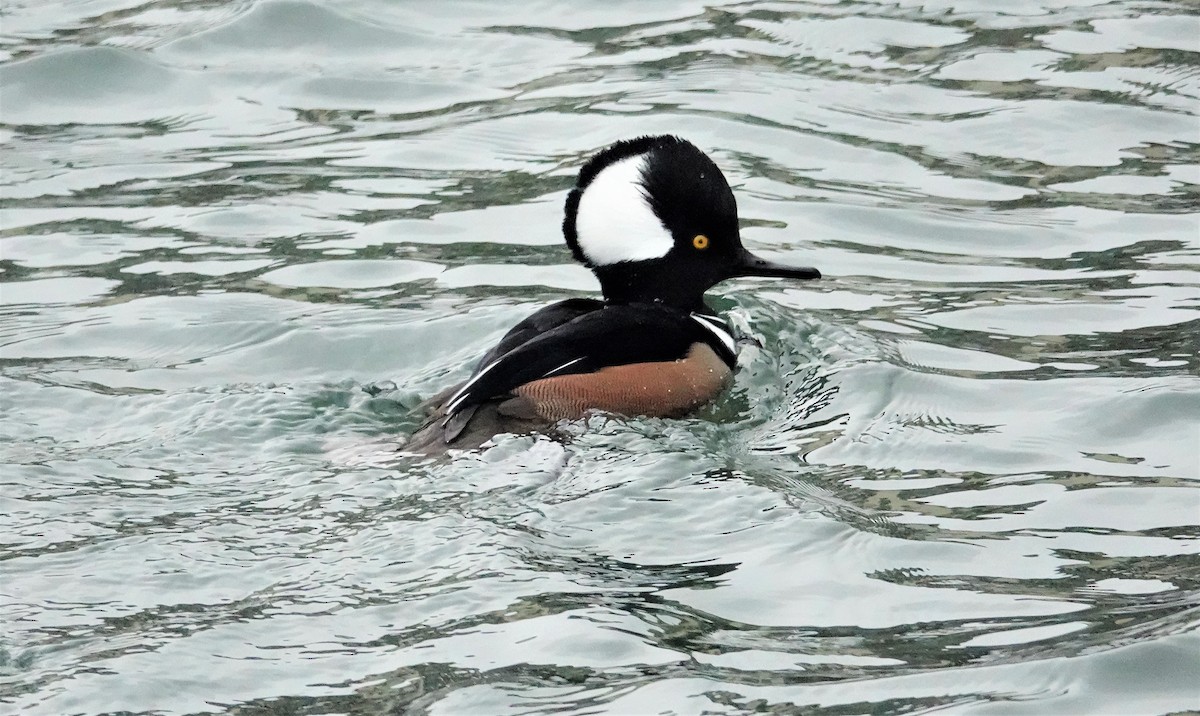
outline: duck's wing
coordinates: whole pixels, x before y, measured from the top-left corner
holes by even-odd
[[[487,352],[477,365],[475,373],[505,354],[541,334],[566,323],[582,315],[603,308],[603,302],[595,299],[575,298],[562,301],[540,309],[511,328],[492,349]],[[423,402],[417,409],[429,418],[446,418],[444,408],[448,399],[465,385],[466,380],[443,389]]]
[[[511,417],[500,414],[497,404],[479,413],[482,401],[459,409],[454,415],[448,412],[449,399],[458,393],[467,383],[462,382],[445,389],[428,399],[418,408],[426,417],[424,423],[410,437],[404,449],[422,453],[440,452],[453,442],[475,445],[502,431],[493,428]],[[572,298],[551,305],[537,311],[511,328],[493,348],[481,359],[472,378],[484,368],[512,350],[543,334],[604,306],[602,301],[584,298]],[[470,422],[471,430],[466,430]]]
[[[537,311],[514,326],[480,361],[476,369],[476,374],[481,369],[512,350],[540,335],[565,324],[585,314],[601,309],[605,304],[600,300],[581,298],[572,298],[551,305]]]
[[[687,313],[659,305],[645,304],[614,304],[584,313],[566,322],[539,333],[503,352],[493,351],[471,378],[445,401],[442,412],[447,442],[452,441],[457,433],[453,428],[466,426],[472,409],[494,398],[507,396],[515,388],[543,378],[594,372],[604,368],[640,363],[674,361],[685,357],[695,343],[709,341],[708,332]]]

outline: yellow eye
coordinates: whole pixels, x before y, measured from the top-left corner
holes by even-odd
[[[692,243],[695,249],[700,250],[704,250],[708,248],[710,242],[708,237],[702,234],[694,236]]]

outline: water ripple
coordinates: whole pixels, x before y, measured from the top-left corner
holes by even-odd
[[[1196,709],[1200,481],[1200,265],[1197,16],[1175,2],[816,2],[523,4],[285,0],[10,3],[0,39],[0,209],[0,498],[5,526],[0,544],[0,702],[21,713],[751,713],[1165,713]],[[508,327],[539,306],[598,290],[560,242],[561,203],[581,162],[618,137],[679,132],[710,152],[736,188],[746,244],[771,257],[821,267],[827,278],[801,287],[747,280],[724,284],[711,298],[744,337],[734,386],[695,416],[681,420],[595,418],[562,426],[558,436],[502,436],[491,449],[434,462],[396,451],[422,400],[455,379]]]

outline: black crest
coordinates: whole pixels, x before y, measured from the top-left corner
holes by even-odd
[[[563,227],[564,237],[576,260],[591,266],[578,244],[576,217],[582,193],[602,170],[615,163],[634,156],[649,155],[642,181],[650,206],[666,227],[673,229],[694,223],[694,219],[707,219],[715,215],[730,217],[732,231],[736,232],[736,206],[733,195],[722,173],[707,155],[686,140],[670,135],[657,135],[620,141],[595,154],[581,169],[575,186],[566,199]]]

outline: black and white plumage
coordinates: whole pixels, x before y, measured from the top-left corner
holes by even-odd
[[[735,198],[718,166],[694,145],[673,136],[654,136],[618,142],[587,161],[566,201],[563,232],[574,257],[592,270],[600,281],[604,300],[574,298],[543,308],[516,325],[484,356],[468,380],[429,401],[429,418],[404,447],[420,453],[475,447],[499,432],[523,432],[598,410],[627,415],[677,416],[685,414],[714,398],[729,380],[737,356],[730,326],[703,303],[704,292],[722,280],[739,276],[769,276],[799,279],[820,278],[817,269],[778,265],[749,254],[740,242]]]

